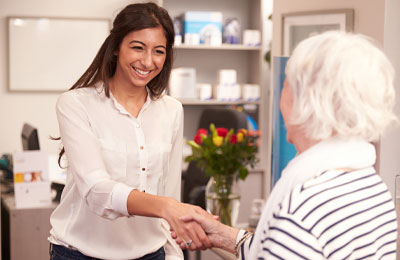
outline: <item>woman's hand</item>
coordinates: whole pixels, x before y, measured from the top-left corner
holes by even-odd
[[[199,223],[204,230],[211,242],[213,247],[220,248],[230,252],[235,253],[234,249],[237,235],[239,231],[238,229],[225,225],[219,222],[217,217],[211,215],[197,214],[195,214],[183,216],[179,219],[187,223],[192,223],[194,222]],[[171,235],[175,240],[178,245],[183,249],[185,248],[185,244],[183,240],[172,230]]]
[[[212,247],[212,243],[199,223],[192,221],[185,221],[180,217],[188,215],[197,215],[201,216],[205,218],[212,218],[212,216],[200,207],[188,204],[182,203],[172,199],[169,199],[166,204],[163,208],[162,217],[169,223],[171,230],[173,230],[175,238],[180,238],[180,246],[182,249],[199,250],[205,250]],[[186,243],[190,244],[189,248]]]
[[[210,240],[207,236],[202,227],[196,222],[186,222],[180,218],[187,215],[196,215],[213,218],[212,216],[200,207],[187,204],[181,203],[176,200],[169,197],[157,196],[136,190],[132,190],[128,197],[127,205],[128,213],[131,215],[135,215],[151,217],[157,217],[165,219],[168,223],[171,229],[175,231],[177,237],[179,237],[185,245],[185,249],[189,247],[190,250],[196,250],[200,249],[204,250],[210,248],[212,245]],[[189,246],[185,244],[189,242]]]

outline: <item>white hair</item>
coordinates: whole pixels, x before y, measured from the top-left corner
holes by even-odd
[[[286,78],[291,88],[293,95],[293,105],[290,117],[289,124],[298,125],[305,135],[312,140],[322,140],[334,135],[347,136],[359,136],[369,141],[377,141],[389,124],[397,120],[393,112],[395,100],[395,93],[393,84],[394,78],[394,70],[391,64],[382,51],[375,46],[370,39],[365,36],[337,31],[330,31],[309,38],[301,42],[295,49],[287,64],[286,73]]]

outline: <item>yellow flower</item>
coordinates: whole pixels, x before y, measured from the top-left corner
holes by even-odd
[[[213,136],[213,143],[218,147],[222,145],[223,141],[223,137],[219,136],[215,136],[214,138]]]
[[[247,135],[247,130],[242,128],[243,129],[239,129],[238,132],[238,133],[242,133],[243,135]]]
[[[239,143],[243,141],[244,137],[243,133],[239,132],[237,135],[237,142],[239,142]]]

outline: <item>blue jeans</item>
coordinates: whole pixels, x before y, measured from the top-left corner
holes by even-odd
[[[63,246],[52,244],[50,244],[50,260],[100,260],[100,259],[92,257],[87,256],[83,254],[76,250],[68,248]],[[137,259],[138,260],[165,260],[165,252],[163,247],[160,248],[160,249],[153,253],[148,254],[142,257]]]

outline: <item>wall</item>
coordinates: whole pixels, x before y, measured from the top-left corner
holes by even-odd
[[[396,101],[396,113],[400,118],[400,35],[399,31],[400,25],[400,1],[396,0],[386,0],[384,32],[384,49],[395,69],[396,73],[395,86],[397,94]],[[400,127],[391,130],[381,139],[380,154],[380,168],[379,172],[388,185],[392,195],[394,195],[395,185],[395,176],[400,174],[400,162],[399,158],[400,154]],[[398,193],[396,197],[400,196]]]
[[[39,131],[39,138],[42,149],[50,153],[58,153],[58,142],[49,140],[49,136],[58,136],[59,134],[55,111],[55,104],[59,93],[31,93],[9,92],[7,79],[8,77],[8,62],[6,57],[8,57],[7,16],[71,17],[88,18],[105,18],[112,19],[118,12],[122,8],[126,5],[135,1],[121,0],[116,0],[112,1],[104,0],[87,0],[83,1],[75,0],[60,0],[56,1],[48,0],[37,0],[33,1],[25,0],[0,0],[0,57],[4,57],[0,61],[0,118],[2,121],[0,129],[0,155],[7,152],[22,150],[22,145],[20,139],[20,133],[24,122],[28,122],[37,127]],[[54,56],[54,66],[63,61]],[[70,87],[66,85],[66,90]],[[60,52],[64,51],[60,48]]]
[[[319,10],[340,9],[350,8],[355,10],[354,31],[357,32],[362,33],[374,38],[379,42],[383,43],[383,28],[384,22],[385,2],[381,0],[371,0],[367,1],[361,0],[337,0],[333,1],[325,0],[274,0],[273,15],[273,39],[272,54],[277,55],[281,54],[281,14],[295,12]]]
[[[350,8],[354,9],[354,32],[361,33],[367,35],[377,40],[394,65],[397,73],[400,73],[400,35],[398,29],[400,25],[400,2],[397,0],[371,0],[367,1],[361,0],[337,0],[333,1],[325,0],[274,0],[273,27],[273,38],[272,55],[281,55],[281,14],[295,12],[328,9],[339,9]],[[378,148],[379,155],[378,170],[388,187],[394,197],[394,185],[395,175],[400,173],[400,160],[397,158],[400,153],[400,133],[399,128],[395,129],[393,127],[382,139]],[[396,84],[397,93],[400,93],[400,81],[397,75]],[[398,104],[396,108],[396,112],[400,117],[400,107]]]

